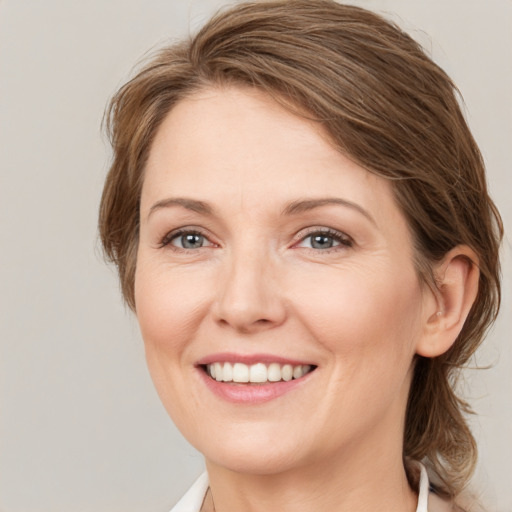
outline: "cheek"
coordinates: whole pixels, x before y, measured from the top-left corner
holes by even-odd
[[[329,278],[319,276],[302,292],[302,302],[297,298],[296,304],[302,304],[297,313],[308,330],[310,336],[326,350],[325,369],[330,378],[324,392],[329,399],[324,408],[319,404],[316,415],[332,428],[332,435],[335,440],[339,429],[349,432],[361,431],[374,425],[392,411],[396,418],[401,416],[405,407],[410,380],[416,338],[420,330],[421,292],[414,273],[407,275],[401,273],[402,278],[398,283],[392,275],[372,271],[368,268],[332,273]]]
[[[412,356],[414,340],[418,333],[421,307],[421,290],[414,270],[389,272],[378,272],[378,267],[345,269],[317,275],[315,280],[301,280],[308,285],[295,293],[295,303],[299,305],[301,318],[315,336],[335,357],[339,357],[346,361],[354,361],[360,356],[362,364],[375,360],[375,354],[384,359],[398,358],[403,355],[407,363]]]
[[[196,278],[192,275],[183,275],[178,272],[170,272],[157,263],[141,258],[138,262],[135,281],[135,298],[137,318],[144,342],[147,366],[157,392],[167,411],[180,430],[187,432],[193,430],[197,420],[194,415],[193,398],[184,382],[193,377],[194,369],[190,348],[205,308],[205,289],[201,285],[201,277]]]
[[[137,317],[147,351],[153,350],[176,358],[181,356],[188,343],[193,337],[198,325],[198,319],[202,317],[204,311],[207,306],[207,289],[200,273],[188,273],[176,271],[171,272],[157,263],[147,262],[142,259],[137,268],[135,283],[135,300]]]

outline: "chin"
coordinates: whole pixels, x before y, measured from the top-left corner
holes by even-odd
[[[213,453],[204,453],[207,464],[213,464],[224,468],[230,471],[241,474],[264,475],[273,475],[287,472],[301,465],[300,460],[296,451],[292,453],[277,452],[273,446],[267,446],[265,450],[260,447],[246,448],[237,452],[233,446],[229,446],[227,449],[217,450]]]
[[[288,428],[282,427],[277,431],[272,429],[262,432],[261,424],[255,429],[244,429],[236,426],[231,429],[225,429],[223,435],[213,435],[199,440],[195,439],[188,439],[204,456],[207,462],[237,473],[267,475],[282,473],[301,465],[301,459],[306,458],[305,447],[303,443],[294,440],[292,435],[284,434]]]

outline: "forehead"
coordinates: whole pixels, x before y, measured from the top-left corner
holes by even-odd
[[[334,155],[338,156],[338,151],[331,147],[328,136],[322,126],[308,121],[292,114],[267,95],[257,89],[224,87],[203,90],[179,102],[166,117],[156,134],[147,165],[147,171],[176,164],[199,170],[203,167],[205,160],[209,159],[209,170],[226,174],[231,171],[234,176],[242,176],[244,170],[252,168],[254,174],[259,170],[259,176],[272,161],[281,168],[286,164],[294,164],[297,171],[315,161],[314,167],[319,167]],[[307,161],[300,165],[305,156]]]
[[[296,199],[312,196],[338,196],[360,204],[366,208],[378,210],[377,216],[381,216],[384,210],[396,215],[397,211],[389,182],[367,171],[352,161],[335,148],[322,125],[292,114],[267,95],[258,90],[234,88],[211,88],[197,93],[179,102],[166,117],[156,134],[148,159],[142,197],[141,210],[149,208],[151,203],[169,196],[183,196],[216,202],[221,206],[237,204],[256,209],[273,204],[277,206]]]

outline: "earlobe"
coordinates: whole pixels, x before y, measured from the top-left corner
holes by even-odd
[[[479,275],[478,258],[475,252],[467,246],[457,246],[447,254],[434,270],[437,287],[425,304],[423,334],[417,344],[416,351],[418,355],[431,358],[436,357],[446,352],[454,343],[464,324],[478,293]]]

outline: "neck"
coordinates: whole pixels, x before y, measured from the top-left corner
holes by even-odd
[[[205,503],[204,511],[226,512],[236,510],[251,512],[278,510],[282,512],[311,512],[321,510],[325,512],[360,512],[372,510],[392,510],[396,512],[412,512],[416,510],[417,498],[416,493],[409,486],[401,457],[389,458],[389,447],[379,446],[374,450],[369,450],[367,457],[361,457],[359,450],[346,450],[342,453],[336,454],[327,462],[324,457],[320,462],[312,461],[305,466],[277,474],[257,475],[233,472],[207,461],[211,493]]]

